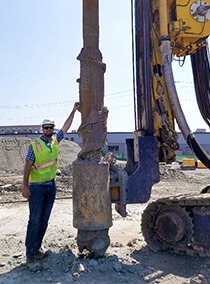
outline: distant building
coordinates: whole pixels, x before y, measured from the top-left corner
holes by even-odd
[[[206,132],[206,129],[202,128],[198,128],[197,130],[196,128],[196,132],[203,132],[201,133]]]
[[[107,135],[107,145],[102,148],[102,150],[105,154],[110,151],[113,152],[117,153],[122,155],[122,158],[126,157],[127,153],[126,143],[126,139],[131,138],[133,138],[133,132],[108,132]],[[202,132],[195,132],[194,134],[196,138],[196,139],[204,150],[209,154],[210,152],[210,132],[204,132],[200,131]],[[193,153],[189,146],[186,142],[181,132],[178,132],[178,138],[179,148],[176,152],[177,155],[189,155],[193,154]],[[81,139],[76,132],[70,132],[66,134],[66,139],[70,140],[75,142],[81,146],[82,145],[82,141]]]
[[[110,151],[115,153],[122,158],[126,158],[127,152],[126,143],[126,139],[133,138],[133,132],[107,132],[107,144],[101,149],[105,154]],[[9,136],[16,136],[38,137],[41,133],[41,129],[40,125],[16,125],[12,126],[0,126],[0,136],[8,135]],[[210,152],[210,132],[206,132],[206,130],[201,128],[197,130],[194,134],[196,139],[204,150],[209,154]],[[182,134],[179,131],[178,136],[179,149],[176,151],[177,155],[185,155],[194,154],[190,148],[186,142]],[[73,132],[69,132],[65,135],[65,139],[72,141],[76,143],[82,147],[82,138],[78,135],[76,130],[71,131]]]
[[[4,135],[4,134],[8,135],[9,134],[37,134],[41,133],[41,125],[14,125],[10,126],[0,126],[0,134]]]
[[[0,126],[0,134],[25,134],[38,133],[42,132],[39,130],[41,130],[40,125],[13,125],[11,126]]]

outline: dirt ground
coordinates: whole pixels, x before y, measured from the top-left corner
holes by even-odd
[[[57,177],[57,196],[44,241],[45,248],[51,250],[49,256],[40,262],[41,269],[36,272],[29,271],[25,264],[25,249],[24,242],[28,217],[28,205],[21,195],[22,168],[24,157],[24,149],[26,152],[28,141],[4,141],[0,141],[1,164],[0,174],[0,284],[44,283],[63,284],[71,283],[86,284],[121,284],[166,283],[164,284],[210,283],[210,259],[176,255],[164,252],[154,253],[149,249],[143,237],[140,226],[142,213],[148,203],[162,197],[186,193],[199,193],[205,186],[209,185],[210,173],[209,169],[198,169],[191,171],[181,171],[178,165],[168,167],[160,166],[161,181],[153,187],[151,199],[145,204],[126,205],[128,214],[126,218],[121,217],[113,208],[112,212],[113,218],[113,225],[109,230],[111,244],[107,250],[105,257],[96,260],[83,257],[79,254],[76,243],[77,230],[73,227],[72,200],[71,195],[72,187],[71,164],[80,149],[73,143],[64,141],[61,151],[60,173]],[[21,150],[17,150],[17,144]]]

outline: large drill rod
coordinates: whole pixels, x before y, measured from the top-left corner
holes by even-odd
[[[106,66],[102,61],[102,55],[99,49],[99,13],[98,0],[83,0],[83,47],[78,57],[80,64],[79,90],[81,107],[80,107],[82,122],[77,132],[82,138],[83,145],[77,159],[73,164],[73,225],[78,229],[77,242],[80,253],[85,249],[96,257],[103,256],[110,243],[108,232],[109,227],[112,225],[110,189],[109,164],[102,158],[102,147],[106,144],[107,128],[107,120],[108,110],[104,106],[104,75]]]

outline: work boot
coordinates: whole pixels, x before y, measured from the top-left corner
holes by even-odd
[[[33,258],[26,257],[26,265],[30,271],[34,272],[38,272],[37,271],[41,270],[41,267],[39,263]]]
[[[30,264],[35,262],[34,258],[32,258],[26,257],[26,265],[30,265]]]
[[[37,260],[41,260],[48,256],[49,252],[48,250],[46,251],[42,250],[44,249],[39,249],[38,253],[35,255],[34,259]]]

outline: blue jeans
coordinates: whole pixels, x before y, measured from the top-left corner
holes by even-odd
[[[54,180],[51,185],[47,185],[41,184],[36,184],[30,185],[30,189],[31,195],[29,199],[29,219],[27,229],[26,239],[25,243],[26,247],[26,257],[33,258],[37,254],[41,246],[48,224],[48,222],[54,202],[56,193],[56,188]]]

